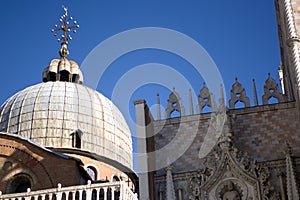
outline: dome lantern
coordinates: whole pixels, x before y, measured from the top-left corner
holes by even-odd
[[[82,73],[78,65],[75,61],[70,60],[66,59],[69,54],[68,47],[68,41],[72,40],[70,32],[76,33],[76,29],[80,28],[76,20],[73,20],[73,17],[68,15],[68,10],[65,6],[63,8],[65,12],[60,18],[59,22],[60,20],[61,25],[54,24],[55,28],[51,30],[54,34],[54,36],[58,36],[62,32],[61,36],[56,40],[61,43],[61,48],[59,51],[60,59],[54,59],[51,61],[49,66],[44,69],[42,79],[43,77],[43,82],[54,81],[72,82],[82,84],[83,82],[83,78]],[[69,22],[73,22],[72,26]]]

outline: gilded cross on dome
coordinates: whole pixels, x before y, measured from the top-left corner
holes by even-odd
[[[73,17],[69,16],[68,13],[68,8],[64,6],[63,7],[65,13],[61,16],[59,20],[61,24],[61,25],[54,24],[55,28],[51,30],[54,34],[54,36],[58,36],[59,38],[56,40],[59,42],[63,41],[62,42],[62,47],[59,52],[60,56],[64,58],[66,58],[69,54],[67,47],[68,41],[73,39],[71,38],[70,32],[76,33],[76,29],[79,28],[79,25],[78,25],[76,20],[73,20]],[[60,35],[61,31],[63,33]],[[69,24],[72,23],[72,25]]]
[[[69,16],[68,15],[68,8],[64,6],[63,7],[63,8],[65,12],[60,18],[61,27],[60,25],[55,24],[55,29],[50,30],[54,33],[54,36],[58,36],[59,38],[58,37],[58,42],[62,41],[67,43],[67,41],[72,40],[72,38],[70,34],[69,34],[72,30],[74,34],[75,32],[76,34],[76,29],[79,28],[79,25],[78,25],[76,20],[73,21],[73,17]],[[58,35],[60,31],[62,31],[62,35],[60,36],[59,37]],[[72,26],[71,24],[70,26],[70,22],[73,22]]]

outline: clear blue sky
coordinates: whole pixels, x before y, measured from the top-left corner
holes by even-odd
[[[234,82],[235,76],[243,84],[253,105],[251,80],[255,77],[260,103],[263,92],[263,86],[269,72],[278,81],[277,68],[280,64],[278,35],[276,21],[274,0],[254,0],[250,1],[232,0],[227,1],[213,0],[206,1],[196,0],[182,1],[160,0],[142,1],[138,0],[112,1],[47,0],[43,1],[34,0],[1,0],[0,7],[1,36],[0,40],[1,48],[0,53],[1,59],[0,100],[1,104],[10,96],[28,86],[41,82],[42,71],[53,58],[58,58],[58,52],[60,45],[50,31],[54,24],[58,23],[59,17],[63,14],[62,5],[69,7],[69,14],[77,20],[81,27],[74,36],[69,46],[70,55],[68,58],[76,61],[80,65],[93,48],[106,39],[123,31],[136,28],[147,27],[162,27],[178,31],[192,38],[204,47],[216,64],[224,80],[227,99],[230,95],[231,86]],[[147,49],[129,53],[116,60],[101,79],[97,89],[107,97],[111,97],[113,88],[120,77],[135,66],[150,63],[161,63],[176,69],[190,81],[194,90],[199,91],[202,86],[203,80],[195,75],[189,64],[175,55],[160,51]],[[164,107],[170,91],[155,85],[149,86],[141,86],[131,97],[131,101],[126,109],[134,113],[132,101],[138,99],[146,99],[150,107],[156,102],[156,92],[161,93],[161,102]],[[185,106],[188,107],[186,94],[183,98]]]

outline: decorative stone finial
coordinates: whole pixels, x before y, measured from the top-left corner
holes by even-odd
[[[285,144],[285,154],[287,155],[291,155],[292,154],[292,150],[290,145],[288,141],[286,141]]]
[[[255,79],[252,79],[253,92],[254,96],[254,105],[257,106],[258,106],[258,102],[257,91],[255,81]]]
[[[287,193],[288,199],[299,199],[300,195],[299,194],[299,189],[294,168],[293,164],[293,160],[291,156],[292,152],[291,152],[292,150],[290,145],[287,141],[286,143],[286,147],[285,151],[286,157],[286,177]]]
[[[90,181],[92,180],[88,180],[87,182],[87,186],[88,184],[90,186],[92,182]]]
[[[194,108],[193,103],[192,89],[189,89],[189,94],[190,108],[190,115],[193,115],[194,113],[194,109],[193,106]]]
[[[235,78],[235,82],[232,86],[232,88],[230,92],[231,99],[229,101],[229,108],[231,109],[235,109],[235,104],[240,101],[240,102],[244,103],[245,107],[249,107],[250,105],[250,100],[248,96],[246,95],[246,91],[243,87],[241,83],[239,83],[237,77]]]
[[[64,58],[68,56],[69,54],[67,47],[68,41],[73,39],[72,38],[69,32],[73,31],[73,33],[76,33],[76,29],[79,28],[79,25],[78,25],[76,20],[73,21],[73,17],[69,16],[68,15],[68,8],[64,6],[63,7],[63,8],[65,12],[60,18],[59,20],[61,24],[60,26],[56,24],[55,25],[54,24],[55,28],[51,30],[53,32],[55,37],[57,36],[60,37],[56,40],[59,42],[63,41],[62,42],[61,44],[62,46],[59,52],[60,56]],[[58,36],[59,32],[63,32],[61,36]],[[69,25],[72,20],[73,24],[71,25]]]
[[[207,107],[212,108],[212,104],[213,98],[212,100],[212,95],[209,90],[205,83],[206,82],[204,82],[199,94],[198,95],[198,104],[196,108],[197,108],[197,114],[202,113],[203,109],[207,106]]]
[[[175,198],[175,192],[173,180],[172,173],[172,166],[169,165],[166,169],[167,174],[166,175],[166,200],[174,200]]]
[[[285,96],[281,93],[280,93],[278,85],[276,81],[271,77],[270,73],[268,73],[268,78],[265,82],[264,89],[264,95],[262,96],[262,100],[264,105],[268,104],[269,99],[271,99],[273,97],[278,100],[278,103],[281,103],[285,101]]]
[[[181,98],[180,98],[179,94],[175,91],[175,87],[173,87],[173,91],[172,92],[169,96],[169,99],[167,100],[168,104],[167,109],[165,111],[166,118],[170,118],[171,114],[175,111],[179,112],[180,116],[184,116],[185,112],[185,109],[183,105],[182,104]]]
[[[222,82],[220,85],[220,96],[219,100],[220,106],[221,107],[225,108],[226,107],[225,104],[224,90]]]
[[[160,97],[158,92],[157,95],[157,120],[161,120],[161,110],[160,105],[161,107],[160,102]]]

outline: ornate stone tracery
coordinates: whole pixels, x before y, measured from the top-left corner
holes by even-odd
[[[183,116],[185,114],[185,110],[182,104],[182,103],[181,99],[179,95],[175,90],[175,88],[173,88],[173,90],[171,94],[169,95],[169,99],[167,101],[168,103],[166,111],[166,118],[170,118],[171,114],[175,111],[179,112],[180,116]]]
[[[249,107],[250,106],[250,102],[249,98],[246,94],[246,90],[244,88],[241,83],[239,83],[237,78],[236,77],[236,81],[232,86],[232,88],[230,92],[231,99],[229,101],[229,107],[230,109],[234,109],[235,108],[235,104],[240,101],[240,102],[244,103],[245,107]]]
[[[209,90],[205,83],[204,82],[202,89],[201,88],[199,95],[198,93],[198,98],[197,113],[202,113],[202,111],[206,106],[212,108],[213,98],[212,100],[212,95]]]
[[[203,166],[189,179],[189,200],[204,199],[239,199],[243,200],[254,199],[280,199],[272,186],[270,180],[270,173],[268,168],[262,164],[258,163],[254,160],[245,152],[241,151],[232,145],[231,140],[231,133],[223,133],[218,143],[208,155],[202,159]]]
[[[281,103],[285,101],[285,99],[284,95],[280,93],[279,88],[277,82],[269,75],[269,76],[267,80],[265,81],[264,90],[264,95],[262,96],[262,100],[264,105],[268,104],[269,99],[273,97],[277,99],[279,103]]]

